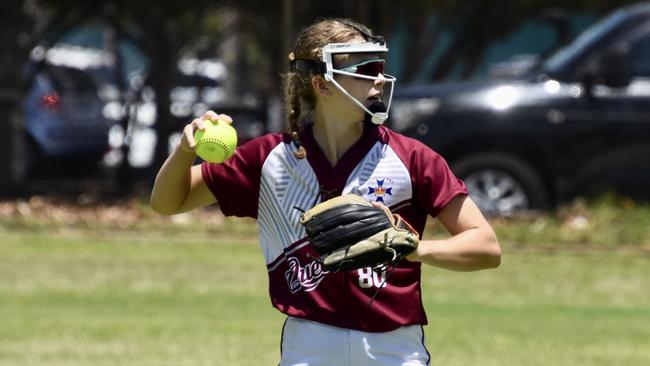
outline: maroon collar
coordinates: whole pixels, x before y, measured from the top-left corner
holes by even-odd
[[[324,200],[341,194],[349,176],[376,143],[381,140],[381,134],[380,127],[370,126],[365,126],[362,135],[343,155],[339,160],[335,167],[333,167],[320,147],[313,137],[313,123],[306,125],[300,135],[301,142],[307,151],[307,159],[313,170],[321,187],[321,198]]]

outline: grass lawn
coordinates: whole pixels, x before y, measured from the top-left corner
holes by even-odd
[[[144,230],[129,229],[119,230],[55,227],[15,227],[0,223],[0,365],[276,365],[279,359],[279,337],[284,317],[271,307],[267,292],[267,278],[262,256],[252,235],[221,236],[208,232],[193,234],[191,230],[182,230],[176,234],[151,228]],[[514,244],[504,243],[503,264],[498,270],[469,273],[457,273],[431,268],[425,268],[423,284],[430,323],[425,329],[433,365],[650,365],[650,259],[647,255],[601,251],[597,253],[539,252],[518,249]]]

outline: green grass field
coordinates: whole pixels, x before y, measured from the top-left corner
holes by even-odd
[[[235,226],[233,235],[223,235],[224,231],[192,230],[178,224],[123,229],[88,225],[44,224],[27,225],[6,219],[0,222],[0,365],[276,365],[279,359],[279,339],[284,317],[272,308],[267,294],[267,279],[263,258],[249,223]],[[460,274],[428,267],[424,272],[423,285],[430,323],[425,329],[433,365],[650,365],[650,257],[642,251],[539,251],[521,248],[516,242],[503,242],[503,265],[496,270]]]

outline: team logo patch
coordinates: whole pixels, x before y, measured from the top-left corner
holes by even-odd
[[[315,290],[317,286],[321,283],[325,276],[329,272],[323,269],[320,263],[313,261],[302,267],[297,257],[291,257],[287,259],[289,268],[284,274],[290,291],[292,294],[301,290],[308,292]]]
[[[391,203],[393,194],[392,190],[393,188],[393,182],[390,178],[382,176],[377,176],[379,177],[374,177],[369,181],[374,182],[369,185],[369,189],[368,194],[373,201],[378,202],[382,202],[383,204],[388,206]]]

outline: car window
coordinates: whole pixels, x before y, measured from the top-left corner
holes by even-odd
[[[574,42],[562,48],[552,55],[544,62],[543,69],[552,71],[562,67],[565,63],[574,58],[600,39],[604,35],[608,33],[614,28],[619,26],[627,17],[627,12],[623,10],[614,13],[591,26],[577,37]]]
[[[48,73],[55,88],[60,92],[95,92],[98,87],[90,75],[82,70],[73,68],[54,66],[48,67]]]
[[[58,42],[58,46],[70,47],[81,52],[103,51],[106,47],[106,41],[104,35],[107,29],[105,24],[97,24],[91,23],[77,26],[62,35]],[[118,41],[119,54],[122,64],[122,77],[127,84],[130,77],[137,73],[146,73],[149,67],[149,63],[146,58],[143,52],[137,47],[133,41],[127,38],[123,38]]]
[[[646,77],[650,77],[650,32],[647,33],[633,42],[630,46],[630,60],[632,64],[633,70],[633,75],[637,76]]]

